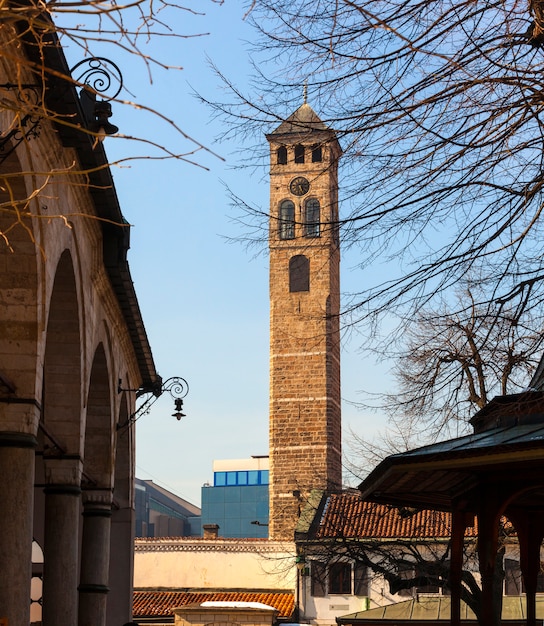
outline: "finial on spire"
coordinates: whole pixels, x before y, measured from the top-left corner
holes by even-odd
[[[307,79],[304,83],[303,90],[303,104],[307,104]]]

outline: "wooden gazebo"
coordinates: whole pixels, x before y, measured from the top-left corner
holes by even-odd
[[[465,529],[473,524],[474,516],[478,521],[478,550],[482,589],[481,626],[497,626],[500,622],[500,610],[502,594],[502,580],[494,574],[499,543],[499,521],[505,515],[514,526],[519,541],[520,563],[527,599],[527,626],[536,626],[536,600],[537,578],[540,571],[540,548],[544,535],[544,392],[528,391],[524,393],[496,398],[472,418],[474,434],[387,457],[359,486],[363,498],[375,502],[415,508],[444,510],[452,512],[451,591],[451,625],[461,625],[461,580],[463,557],[463,540]]]

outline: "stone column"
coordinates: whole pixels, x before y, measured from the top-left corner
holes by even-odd
[[[112,489],[91,489],[83,492],[83,526],[80,582],[79,589],[79,626],[106,626],[106,617],[110,552],[110,542],[112,507]]]
[[[0,553],[1,580],[0,589],[0,618],[7,618],[7,623],[14,626],[30,624],[30,590],[33,525],[33,498],[36,438],[32,435],[18,432],[0,432]]]
[[[77,588],[79,577],[79,529],[82,462],[79,458],[65,458],[59,459],[44,459],[46,480],[45,497],[44,561],[43,604],[43,626],[77,626],[78,600]]]
[[[135,526],[134,511],[133,507],[113,509],[111,533],[111,546],[109,580],[110,591],[108,595],[107,618],[107,623],[112,625],[129,623],[132,618],[133,584],[134,558],[134,530]]]

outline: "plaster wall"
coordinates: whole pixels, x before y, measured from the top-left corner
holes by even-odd
[[[243,540],[206,540],[160,538],[156,539],[137,539],[135,545],[135,563],[134,586],[138,589],[203,589],[294,590],[296,585],[295,549],[294,544],[275,542]]]

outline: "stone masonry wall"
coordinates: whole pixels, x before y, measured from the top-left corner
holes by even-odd
[[[341,412],[340,408],[339,269],[340,257],[337,236],[337,145],[331,133],[327,135],[330,143],[323,145],[323,161],[316,163],[294,163],[294,144],[305,144],[307,158],[311,153],[311,141],[297,136],[289,138],[287,165],[276,164],[276,150],[283,143],[271,141],[270,303],[270,538],[292,540],[296,520],[309,490],[313,488],[333,489],[341,486]],[[289,260],[296,255],[304,255],[309,259],[310,291],[289,292]],[[303,213],[304,201],[316,197],[321,205],[321,237],[304,238]],[[279,240],[279,205],[285,198],[295,202],[295,239]],[[301,198],[291,195],[288,184],[295,176],[305,176],[310,182],[309,192]]]

